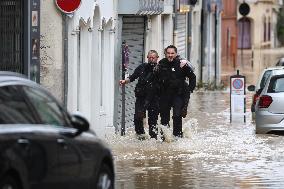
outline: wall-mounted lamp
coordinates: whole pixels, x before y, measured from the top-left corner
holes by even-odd
[[[90,26],[88,29],[89,32],[92,32],[93,30],[92,26],[91,28]]]
[[[111,33],[115,33],[116,31],[116,27],[112,27],[114,28],[109,29],[110,34]]]

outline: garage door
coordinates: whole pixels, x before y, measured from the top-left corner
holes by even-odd
[[[145,23],[145,17],[141,16],[124,16],[123,18],[122,31],[122,41],[125,41],[129,48],[130,53],[129,56],[129,61],[128,70],[129,74],[132,74],[135,68],[142,63],[143,63],[144,51],[144,45]],[[127,85],[126,84],[125,107],[125,127],[127,128],[132,127],[134,126],[133,121],[134,112],[135,98],[134,89],[137,82],[137,80]],[[117,123],[119,129],[121,126],[121,114],[122,116],[121,107],[121,99],[119,99],[118,118]],[[121,98],[121,95],[118,97]]]

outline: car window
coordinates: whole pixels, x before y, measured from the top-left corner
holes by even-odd
[[[58,104],[55,100],[46,93],[43,91],[39,89],[30,87],[22,87],[25,92],[30,102],[35,108],[35,109],[39,116],[42,122],[42,124],[46,124],[58,126],[66,126],[70,125],[68,119],[67,114]]]
[[[275,77],[277,78],[273,78],[270,83],[269,85],[270,85],[268,89],[268,92],[271,93],[275,93],[284,92],[284,78],[282,77]]]
[[[26,102],[23,94],[20,90],[19,86],[12,85],[10,86],[4,86],[0,87],[0,124],[35,124],[37,123],[36,118],[31,110],[32,110],[29,106],[27,102]]]
[[[261,78],[260,88],[264,88],[265,85],[267,80],[271,74],[272,71],[270,70],[269,70],[265,71],[265,73],[263,75],[262,80]]]

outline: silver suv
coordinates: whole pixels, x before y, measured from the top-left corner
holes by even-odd
[[[280,70],[273,70],[264,87],[260,94],[259,99],[257,100],[255,108],[256,112],[256,134],[279,134],[284,133],[284,105],[283,107],[284,101],[284,70],[282,69]]]
[[[273,70],[284,70],[284,66],[281,66],[277,67],[271,67],[264,69],[260,75],[256,84],[257,85],[252,85],[248,86],[248,90],[250,91],[254,91],[254,95],[252,97],[251,111],[252,113],[252,120],[255,120],[255,106],[261,92],[265,85],[267,80],[270,76],[271,75]]]

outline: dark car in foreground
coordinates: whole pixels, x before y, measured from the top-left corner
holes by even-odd
[[[68,113],[56,100],[52,95],[39,85],[23,77],[22,75],[8,72],[0,72],[0,189],[79,189],[110,189],[114,188],[114,171],[113,158],[110,149],[90,130],[88,121],[83,116]]]

